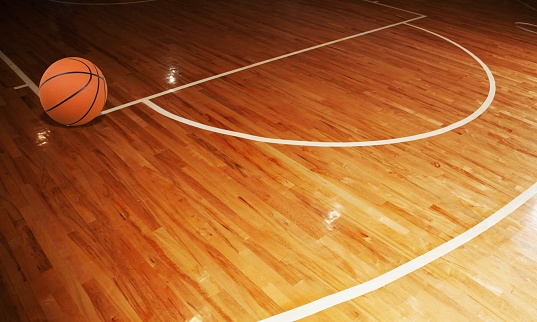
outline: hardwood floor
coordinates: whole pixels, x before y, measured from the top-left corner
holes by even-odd
[[[88,1],[95,5],[0,0],[0,49],[7,59],[0,60],[0,311],[1,321],[252,321],[270,318],[290,320],[280,314],[380,277],[423,255],[432,254],[489,218],[508,216],[485,232],[426,265],[416,264],[402,277],[358,297],[303,314],[304,321],[463,321],[528,321],[536,318],[537,280],[536,217],[537,41],[536,35],[516,27],[515,22],[537,22],[537,13],[520,1],[353,1],[154,1],[129,4],[125,1]],[[45,115],[36,94],[21,74],[36,84],[50,63],[67,56],[81,56],[97,64],[107,79],[110,97],[104,109],[112,111],[81,127],[63,127]],[[520,207],[503,207],[522,196],[528,196]],[[364,146],[341,147],[338,143],[370,142]],[[485,68],[465,48],[492,71],[492,83]],[[392,140],[390,144],[375,144],[380,140]],[[327,146],[303,143],[325,142]]]

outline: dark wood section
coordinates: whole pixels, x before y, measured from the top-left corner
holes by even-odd
[[[288,139],[322,141],[364,141],[396,138],[424,133],[444,127],[463,119],[479,108],[486,99],[490,86],[486,73],[476,60],[459,48],[434,35],[407,25],[403,25],[275,61],[176,92],[153,101],[175,114],[210,126],[262,136]]]
[[[417,15],[387,8],[381,15],[378,6],[365,2],[332,1],[329,5],[323,1],[303,2],[275,1],[168,1],[142,3],[134,5],[102,6],[86,6],[61,4],[47,1],[34,1],[23,3],[4,1],[0,19],[7,30],[2,36],[2,44],[9,44],[3,51],[19,65],[31,67],[27,73],[37,84],[44,70],[53,62],[67,56],[81,56],[95,63],[105,74],[110,87],[109,104],[115,106],[190,82],[284,54],[412,18]],[[28,52],[28,56],[22,57],[17,52]],[[173,76],[175,80],[171,82],[169,76]]]
[[[537,37],[514,26],[516,21],[535,22],[537,13],[518,1],[382,1],[407,12],[365,1],[158,1],[110,6],[61,4],[47,1],[0,1],[0,50],[37,84],[47,66],[64,56],[80,56],[95,62],[107,77],[110,93],[107,109],[211,76],[330,41],[419,17],[416,13],[428,16],[410,23],[449,38],[476,54],[493,72],[497,88],[492,105],[474,121],[447,133],[422,140],[388,145],[347,148],[289,146],[256,142],[206,131],[177,122],[140,103],[106,114],[81,127],[61,127],[44,114],[37,95],[0,59],[0,321],[257,321],[368,281],[458,236],[494,213],[537,182],[537,57]],[[437,130],[467,117],[484,103],[490,87],[485,72],[472,57],[448,42],[404,23],[400,25],[278,60],[155,98],[151,101],[177,115],[210,126],[267,137],[316,141],[359,141],[395,138]],[[308,317],[306,321],[399,320],[531,320],[536,316],[537,266],[535,243],[537,202],[535,196],[499,224],[448,255],[376,291]]]

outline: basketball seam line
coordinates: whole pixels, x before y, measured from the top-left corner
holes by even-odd
[[[77,91],[66,98],[65,99],[54,106],[50,108],[45,110],[47,113],[55,109],[75,96],[86,88],[91,82],[92,78],[91,75],[88,81],[84,86],[77,90]]]
[[[104,76],[99,75],[92,72],[88,72],[77,71],[73,72],[66,72],[62,73],[52,76],[40,84],[39,88],[43,87],[46,83],[55,78],[66,75],[79,74],[87,75],[91,75],[95,76],[104,80]]]
[[[78,120],[70,124],[67,125],[71,126],[74,125],[84,119],[89,113],[93,108],[95,105],[95,103],[99,94],[99,90],[101,86],[101,78],[98,74],[98,70],[96,65],[94,64],[93,64],[96,69],[97,73],[97,89],[92,103],[89,108],[82,117]],[[103,78],[103,82],[105,83],[104,76]],[[106,91],[105,94],[106,96]]]
[[[73,58],[69,58],[71,59],[79,62],[83,64],[90,71],[88,72],[68,72],[57,75],[54,76],[46,80],[41,86],[49,80],[63,74],[70,74],[68,73],[75,74],[85,74],[90,76],[87,83],[81,88],[77,91],[62,101],[51,108],[50,108],[44,111],[47,113],[62,105],[64,103],[72,98],[85,89],[91,82],[94,74],[93,73],[89,65],[88,65],[84,62],[78,59]]]

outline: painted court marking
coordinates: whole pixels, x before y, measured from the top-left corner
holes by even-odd
[[[149,100],[165,95],[184,89],[233,74],[276,61],[303,53],[324,47],[375,32],[424,18],[425,16],[421,15],[418,17],[414,18],[382,27],[360,33],[339,39],[314,46],[293,52],[279,56],[256,63],[212,76],[177,87],[152,95],[103,111],[102,114],[106,114],[140,103],[144,103]]]
[[[425,29],[409,24],[413,21],[426,17],[421,14],[419,17],[323,44],[274,58],[207,78],[150,96],[105,111],[101,114],[106,114],[139,103],[143,103],[165,116],[169,117],[185,124],[222,134],[239,137],[250,140],[270,143],[315,146],[345,147],[378,145],[412,141],[445,133],[470,122],[485,112],[493,101],[496,89],[495,81],[491,71],[478,57],[462,46],[445,37]],[[413,27],[441,38],[460,48],[480,64],[487,75],[490,85],[487,97],[483,103],[476,111],[466,118],[441,129],[413,136],[386,140],[359,142],[319,142],[286,140],[267,138],[212,127],[180,117],[165,110],[151,101],[151,99],[235,73],[308,51],[377,31],[393,27],[402,24]],[[279,321],[294,321],[314,314],[344,302],[351,300],[380,288],[417,270],[463,245],[495,225],[537,194],[537,182],[495,213],[464,233],[422,255],[390,271],[368,281],[337,293],[325,297],[283,313],[268,318],[262,321],[268,322]],[[38,95],[38,87],[0,50],[0,58],[26,83],[15,88],[29,87]],[[405,10],[381,4],[376,1],[364,1],[404,11]],[[136,1],[136,3],[147,2],[156,0]],[[60,1],[50,0],[48,1],[66,3]],[[120,4],[131,4],[129,3],[116,3]]]
[[[409,13],[414,14],[419,16],[423,16],[421,14],[411,11],[407,10],[392,6],[380,3],[379,1],[362,0],[365,2],[372,3],[381,6],[393,9],[400,11]]]
[[[83,5],[100,6],[121,5],[126,5],[144,3],[156,1],[158,0],[142,0],[136,1],[120,2],[102,3],[82,2],[73,2],[57,0],[48,0],[49,2],[53,2],[57,3],[75,5]]]
[[[518,0],[516,0],[520,3],[531,9],[535,11],[537,11],[537,9],[531,5],[524,1]]]
[[[143,103],[162,115],[182,123],[201,129],[221,134],[254,141],[274,144],[319,147],[356,147],[386,145],[412,141],[431,137],[446,133],[467,124],[475,119],[485,112],[491,104],[494,98],[496,91],[496,85],[494,77],[487,65],[478,57],[467,49],[455,42],[443,36],[423,28],[412,25],[406,21],[385,27],[373,30],[375,31],[381,30],[398,25],[404,24],[434,35],[454,45],[462,50],[478,62],[485,72],[489,82],[489,91],[487,97],[480,107],[471,114],[465,118],[440,129],[415,135],[390,139],[367,141],[333,142],[290,140],[257,136],[239,132],[227,130],[207,125],[184,118],[170,112],[149,100],[157,96],[152,96],[135,101],[137,103]],[[160,96],[168,92],[175,91],[214,79],[221,77],[222,74],[208,78],[157,94],[156,95]],[[229,72],[226,75],[257,66],[276,60],[291,56],[289,54]],[[345,38],[345,40],[367,34],[373,31],[369,31],[360,34]],[[308,49],[303,51],[293,53],[293,55],[312,49]],[[342,41],[341,39],[330,43]],[[322,45],[311,48],[319,48]],[[117,108],[122,108],[125,106],[121,106]]]
[[[532,186],[496,212],[484,220],[460,235],[420,256],[415,258],[404,264],[396,268],[373,279],[340,292],[330,295],[283,313],[270,317],[261,321],[263,322],[288,321],[295,321],[312,315],[334,306],[351,300],[378,289],[411,273],[421,268],[439,258],[449,253],[473,239],[495,225],[537,194],[537,183],[534,183]]]
[[[29,87],[37,95],[39,94],[39,90],[37,85],[23,72],[21,71],[19,67],[14,64],[0,49],[0,57],[17,75],[22,79],[25,84],[20,86],[17,86],[16,89],[25,87]]]
[[[537,25],[523,22],[515,22],[515,24],[518,28],[528,32],[537,34]],[[528,27],[532,28],[534,29],[529,29]]]
[[[537,34],[537,25],[529,23],[523,22],[515,22],[515,26],[518,28],[528,32]],[[537,12],[537,9],[525,2],[526,1],[516,0],[520,3],[524,5],[532,10]],[[529,29],[526,27],[530,27],[530,29]]]

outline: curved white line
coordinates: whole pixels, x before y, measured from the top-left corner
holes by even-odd
[[[528,32],[537,34],[537,29],[537,25],[523,22],[515,22],[516,27],[518,27],[520,29]],[[535,30],[528,29],[520,26],[529,26],[534,27],[536,28]]]
[[[26,87],[28,87],[37,95],[39,95],[39,91],[38,87],[19,67],[0,50],[0,59],[2,59],[12,70],[14,72],[23,80],[25,84],[20,86],[17,86],[15,89]]]
[[[378,289],[409,274],[458,248],[471,240],[495,225],[537,194],[537,182],[506,205],[490,216],[475,226],[445,243],[410,261],[396,268],[373,279],[340,292],[325,297],[288,311],[262,320],[262,322],[289,321],[295,321],[301,319],[342,303],[353,299]]]
[[[48,0],[49,2],[53,2],[57,3],[75,5],[93,5],[98,6],[119,5],[123,5],[136,4],[156,1],[158,0],[143,0],[124,2],[105,3],[101,3],[81,2],[73,2],[57,0]]]
[[[535,11],[537,11],[537,9],[525,2],[520,0],[517,0],[518,2],[522,4]]]
[[[413,25],[408,23],[403,23],[407,25],[434,35],[454,45],[464,51],[480,64],[487,76],[489,81],[489,91],[487,97],[480,107],[470,115],[459,121],[439,129],[415,135],[397,138],[380,140],[368,141],[340,142],[326,142],[278,139],[252,135],[240,132],[232,131],[210,126],[181,117],[165,110],[149,100],[151,98],[142,99],[136,102],[142,102],[161,114],[182,123],[201,129],[225,135],[256,141],[274,144],[302,146],[321,147],[353,147],[374,146],[392,144],[412,141],[427,138],[446,133],[469,123],[485,112],[485,111],[491,104],[494,98],[496,90],[496,85],[494,77],[492,73],[486,64],[474,54],[467,49],[455,42],[445,37],[431,31]]]

